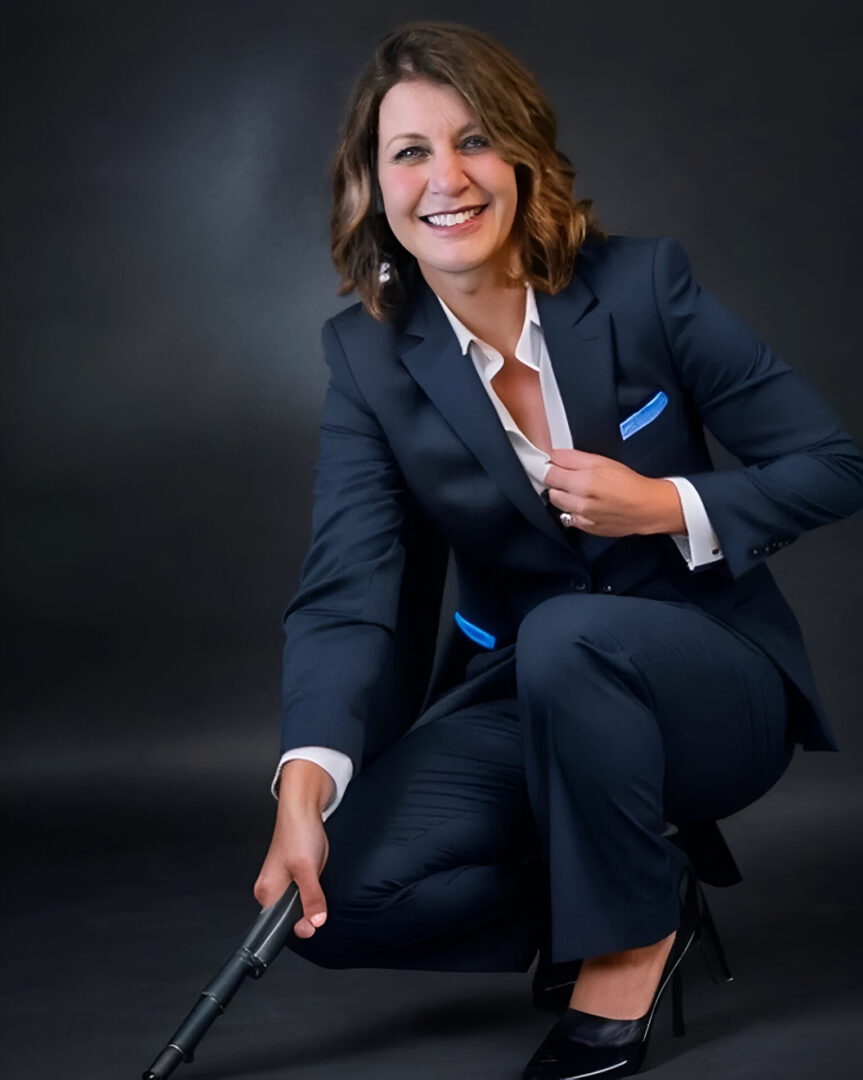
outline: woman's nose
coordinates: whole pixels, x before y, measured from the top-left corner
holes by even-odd
[[[439,152],[433,156],[428,185],[431,191],[446,194],[455,194],[462,190],[468,182],[458,155],[451,151]]]

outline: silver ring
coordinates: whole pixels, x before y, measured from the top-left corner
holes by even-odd
[[[565,527],[571,527],[573,523],[572,520],[572,515],[568,512],[561,512],[559,516],[561,524]]]

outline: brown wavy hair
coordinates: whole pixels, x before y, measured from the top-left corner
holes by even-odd
[[[596,220],[591,199],[574,199],[575,168],[556,146],[558,120],[532,73],[507,49],[482,31],[455,23],[434,21],[411,21],[396,28],[380,41],[370,62],[354,87],[333,166],[333,203],[330,222],[331,257],[342,278],[338,296],[357,290],[365,309],[379,322],[397,318],[418,268],[416,260],[396,239],[385,217],[377,175],[378,114],[381,101],[391,87],[404,80],[422,79],[454,88],[477,116],[494,150],[515,169],[518,200],[513,236],[521,255],[523,274],[536,288],[553,294],[564,288],[571,278],[575,257],[588,236],[609,237]]]

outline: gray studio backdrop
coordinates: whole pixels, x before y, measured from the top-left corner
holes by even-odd
[[[592,198],[610,232],[675,236],[687,247],[698,277],[832,401],[859,442],[863,432],[861,341],[859,12],[843,3],[568,3],[528,19],[521,4],[365,5],[136,1],[118,6],[91,2],[6,4],[4,19],[3,546],[6,791],[73,809],[101,790],[103,810],[133,785],[158,783],[163,800],[224,782],[264,796],[276,754],[281,611],[293,592],[308,538],[317,417],[327,377],[318,342],[322,321],[344,305],[328,255],[329,167],[348,89],[382,34],[408,17],[448,18],[484,28],[515,50],[537,73],[560,118],[560,145],[578,168],[577,191]],[[769,562],[804,626],[823,695],[842,744],[842,755],[799,755],[783,785],[817,805],[853,798],[863,745],[856,719],[863,681],[858,655],[863,618],[862,521],[858,518],[805,537]]]

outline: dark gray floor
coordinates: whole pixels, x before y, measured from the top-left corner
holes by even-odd
[[[89,774],[80,773],[75,791],[53,774],[49,753],[41,780],[23,773],[7,782],[6,835],[14,842],[5,862],[3,1076],[33,1079],[113,1080],[141,1075],[258,912],[249,892],[267,843],[272,807],[259,768],[226,744],[225,767],[194,773],[179,746],[170,772],[158,772],[132,753],[125,763],[94,760]],[[688,1033],[682,1040],[670,1037],[670,1003],[661,1008],[645,1069],[658,1077],[860,1080],[861,982],[861,798],[852,781],[855,765],[842,755],[798,754],[788,773],[765,798],[723,825],[746,880],[735,888],[706,890],[736,979],[714,986],[697,954],[686,958],[684,987]],[[260,982],[248,982],[201,1045],[197,1061],[175,1075],[204,1078],[329,1077],[519,1078],[521,1068],[554,1020],[531,1007],[528,975],[319,969],[286,952]]]

